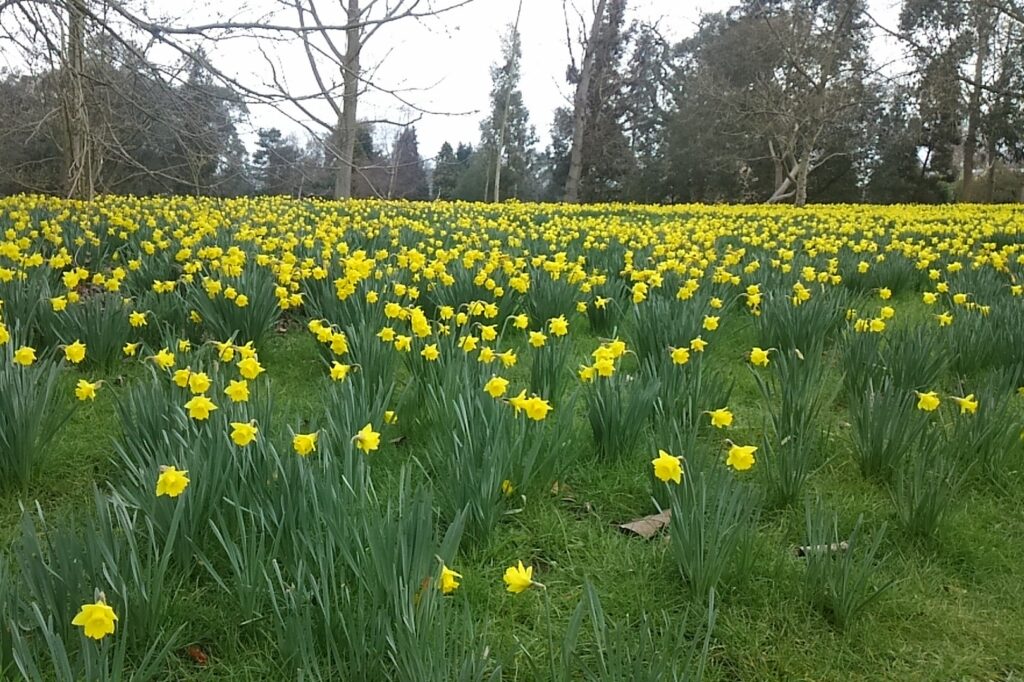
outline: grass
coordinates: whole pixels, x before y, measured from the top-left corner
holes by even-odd
[[[839,515],[841,533],[847,533],[862,513],[869,533],[889,525],[875,582],[896,584],[848,630],[839,631],[801,596],[803,564],[790,550],[803,541],[803,508],[765,510],[760,522],[757,564],[744,583],[719,593],[708,680],[760,679],[811,680],[1018,680],[1024,673],[1024,509],[1024,497],[973,481],[961,495],[938,537],[930,543],[914,542],[899,530],[887,491],[861,478],[851,451],[844,407],[824,411],[834,425],[830,452],[810,479],[806,496],[818,496]],[[453,598],[471,610],[480,638],[503,664],[505,680],[538,680],[535,665],[544,670],[547,632],[542,595],[537,589],[517,596],[506,594],[500,579],[505,567],[520,559],[535,566],[535,579],[547,585],[558,643],[588,578],[596,585],[607,615],[617,621],[635,625],[642,614],[667,613],[670,625],[694,628],[703,618],[702,608],[691,599],[673,563],[663,536],[645,540],[620,533],[615,525],[654,511],[646,468],[655,444],[648,433],[636,450],[612,461],[597,461],[583,414],[576,421],[578,452],[566,453],[572,463],[557,490],[527,500],[521,511],[508,517],[486,543],[462,551],[455,567],[466,577]],[[14,537],[21,506],[39,505],[50,519],[72,518],[90,508],[93,486],[105,486],[111,473],[111,440],[118,428],[114,401],[135,374],[127,369],[124,376],[109,376],[96,401],[80,407],[61,431],[28,490],[0,497],[0,533],[6,544]],[[205,580],[184,585],[171,615],[175,622],[188,624],[185,637],[209,655],[209,665],[199,667],[184,650],[174,659],[168,680],[249,680],[284,679],[273,645],[256,624],[240,624],[232,616],[232,600]],[[314,342],[306,332],[293,330],[273,337],[260,357],[268,371],[274,396],[274,431],[318,421],[322,408],[319,397],[325,374]],[[728,435],[736,441],[757,443],[761,433],[761,399],[743,356],[755,341],[754,328],[733,318],[713,336],[708,358],[735,383],[730,404],[737,422]],[[374,478],[385,493],[399,467],[423,456],[424,438],[415,425],[400,421],[397,431],[406,437],[373,453]],[[593,334],[573,335],[580,358],[598,343]],[[68,393],[79,375],[73,371],[64,379]],[[901,311],[914,306],[907,301],[896,304]]]

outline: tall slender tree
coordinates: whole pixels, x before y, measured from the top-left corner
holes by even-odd
[[[390,160],[388,174],[387,198],[398,198],[414,200],[428,200],[428,185],[422,159],[419,154],[416,130],[414,126],[409,126],[401,130],[396,138]]]
[[[506,187],[512,187],[505,195],[520,198],[529,195],[530,175],[533,169],[534,157],[533,148],[537,140],[535,129],[529,122],[529,114],[519,87],[520,78],[521,42],[517,24],[512,24],[502,43],[502,60],[491,67],[491,112],[481,123],[481,145],[477,152],[487,154],[492,172],[488,174],[485,195],[489,194],[495,201],[501,201],[503,177]]]
[[[432,196],[436,199],[450,200],[454,198],[460,172],[460,165],[452,146],[446,140],[434,160],[434,169],[432,177]]]

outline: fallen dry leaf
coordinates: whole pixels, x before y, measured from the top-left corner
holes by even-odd
[[[651,538],[670,523],[671,515],[671,509],[666,509],[657,514],[650,515],[619,525],[618,528],[624,532],[635,534],[647,539]]]
[[[186,653],[193,662],[200,666],[206,666],[208,663],[208,656],[201,646],[194,644],[188,646],[186,649]]]

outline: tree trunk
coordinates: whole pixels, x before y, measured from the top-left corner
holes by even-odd
[[[990,136],[987,145],[987,158],[988,166],[985,199],[987,203],[994,203],[995,180],[997,167],[996,148],[995,140],[994,136]]]
[[[599,0],[590,32],[584,56],[581,75],[574,97],[573,122],[573,134],[568,175],[565,193],[565,201],[571,203],[579,202],[579,191],[582,172],[582,148],[590,83],[596,57],[596,44],[600,31],[607,0]]]
[[[987,7],[983,8],[979,3],[975,3],[975,30],[977,38],[975,67],[969,102],[967,130],[963,145],[961,200],[972,201],[972,189],[974,177],[974,166],[977,147],[977,138],[981,115],[982,82],[984,77],[984,65],[988,55],[991,11]]]
[[[392,146],[391,159],[388,187],[386,197],[389,201],[394,198],[394,190],[397,178],[399,159],[398,138],[396,137],[395,142]]]
[[[494,203],[500,202],[501,167],[504,129],[504,123],[499,131],[497,141],[497,145],[494,178]]]
[[[807,199],[807,189],[810,166],[810,150],[805,150],[801,156],[797,170],[796,183],[794,202],[794,206],[805,206]]]
[[[62,104],[67,132],[66,175],[68,197],[75,198],[92,199],[95,191],[94,167],[89,136],[89,125],[85,99],[84,80],[84,30],[85,0],[68,0],[69,15],[67,49],[65,64],[65,83]]]
[[[793,184],[795,177],[793,168],[787,170],[786,165],[786,157],[777,152],[773,143],[770,139],[768,144],[774,168],[775,174],[774,190],[772,195],[768,199],[766,203],[775,203],[779,202],[795,193],[790,191],[789,187]],[[792,160],[792,155],[788,155],[789,159]]]
[[[352,173],[357,132],[357,106],[360,71],[361,30],[357,25],[360,18],[360,7],[359,0],[348,0],[347,21],[351,27],[346,29],[346,48],[345,57],[342,67],[343,86],[342,105],[342,115],[339,124],[339,136],[337,166],[335,180],[335,197],[341,199],[351,198],[352,188]]]
[[[773,164],[774,176],[774,189],[773,196],[779,193],[781,188],[784,193],[783,185],[786,181],[788,175],[785,168],[784,161],[780,154],[776,153],[774,142],[769,138],[768,145],[771,159]]]

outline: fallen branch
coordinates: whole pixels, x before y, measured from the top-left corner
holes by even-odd
[[[837,542],[826,545],[798,546],[793,549],[794,555],[798,557],[805,557],[812,553],[829,553],[833,554],[847,551],[849,546],[847,541]]]

